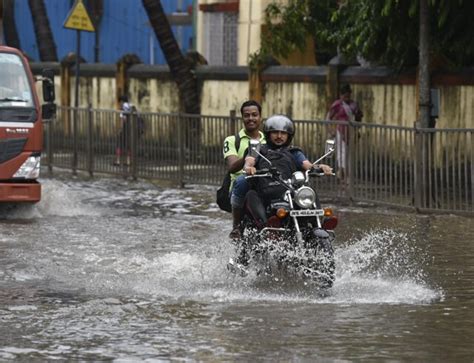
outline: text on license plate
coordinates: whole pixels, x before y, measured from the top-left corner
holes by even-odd
[[[292,210],[294,211],[290,211],[290,216],[300,217],[307,216],[322,216],[324,215],[324,211],[322,210]]]

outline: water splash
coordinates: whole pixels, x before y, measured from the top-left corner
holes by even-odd
[[[337,248],[338,265],[345,267],[339,271],[341,278],[347,275],[364,275],[379,278],[387,278],[410,279],[421,282],[425,280],[425,275],[421,267],[426,264],[426,257],[424,252],[415,244],[410,239],[407,233],[399,232],[390,229],[384,230],[368,231],[361,237],[357,239],[352,239]]]
[[[41,180],[42,188],[42,198],[37,204],[10,204],[0,210],[0,219],[12,219],[27,220],[31,219],[44,218],[48,216],[58,216],[71,217],[85,215],[101,215],[101,211],[96,208],[92,208],[90,204],[84,203],[86,192],[88,188],[81,188],[76,184],[70,185],[62,181],[49,179]]]
[[[73,185],[57,180],[44,180],[43,185],[42,199],[37,205],[37,209],[41,216],[60,216],[69,217],[87,215],[99,216],[101,213],[99,209],[83,202],[86,200],[91,188],[83,185],[71,184]],[[98,193],[95,189],[93,193]]]
[[[424,270],[428,260],[425,251],[421,250],[410,238],[408,234],[389,229],[366,232],[361,238],[348,241],[336,249],[336,281],[331,298],[331,302],[362,303],[406,303],[410,304],[429,303],[443,298],[443,293],[440,289],[429,286],[427,276]]]
[[[279,277],[277,282],[273,277],[257,276],[255,269],[245,279],[232,274],[225,269],[226,261],[234,252],[230,244],[217,233],[200,248],[192,248],[147,257],[139,255],[131,256],[126,259],[117,259],[113,264],[113,274],[106,279],[101,273],[91,285],[101,289],[121,290],[131,292],[135,295],[150,295],[156,298],[176,299],[189,298],[199,301],[241,302],[256,301],[275,301],[292,303],[339,304],[426,304],[443,298],[443,292],[428,285],[423,268],[423,252],[412,245],[407,235],[390,230],[369,232],[359,239],[349,241],[336,249],[336,281],[334,287],[325,294],[288,276]],[[197,241],[189,245],[200,246]]]
[[[428,259],[425,252],[413,243],[408,234],[391,230],[369,231],[359,239],[351,240],[336,248],[336,281],[333,288],[323,295],[310,286],[280,277],[276,284],[275,279],[258,277],[254,270],[245,280],[217,267],[225,265],[226,257],[215,257],[203,265],[203,256],[195,255],[184,256],[179,254],[165,257],[167,263],[161,265],[161,275],[179,282],[179,289],[174,290],[177,285],[168,285],[168,293],[172,295],[179,290],[179,294],[188,293],[212,297],[224,300],[259,300],[346,304],[424,304],[443,299],[445,293],[440,289],[429,285],[427,275],[424,270]],[[232,256],[233,251],[227,251],[224,255]],[[183,268],[183,260],[188,268]]]

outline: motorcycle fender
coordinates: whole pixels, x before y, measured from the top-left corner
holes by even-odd
[[[323,229],[319,229],[315,228],[314,230],[313,228],[313,233],[316,238],[317,243],[320,250],[321,249],[325,253],[332,254],[333,252],[332,242],[334,239],[327,231]]]
[[[316,228],[312,230],[315,237],[320,238],[329,238],[330,236],[328,232],[322,229]]]

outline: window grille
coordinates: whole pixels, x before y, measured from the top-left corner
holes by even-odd
[[[237,34],[238,14],[227,12],[206,12],[203,14],[204,26],[204,55],[207,60],[209,65],[237,65]]]

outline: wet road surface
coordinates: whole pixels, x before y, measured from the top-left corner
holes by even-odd
[[[252,361],[256,360],[313,361],[443,361],[472,362],[474,358],[474,222],[473,218],[450,216],[419,216],[381,209],[334,207],[340,218],[336,243],[336,284],[326,295],[295,280],[276,281],[251,273],[246,279],[230,274],[224,266],[235,251],[227,238],[230,227],[229,215],[218,210],[213,201],[214,190],[210,187],[196,186],[180,190],[161,187],[149,183],[99,178],[91,181],[58,177],[44,180],[43,200],[32,208],[0,209],[0,360],[33,360],[190,361]]]

